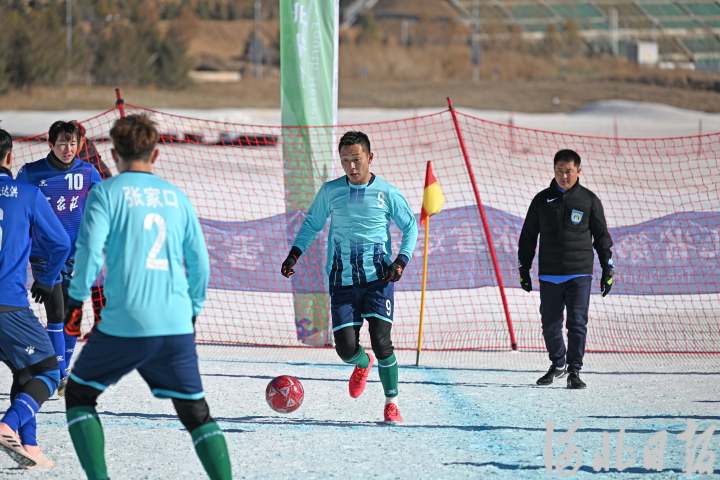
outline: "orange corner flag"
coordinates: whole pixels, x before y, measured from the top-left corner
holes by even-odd
[[[427,218],[441,211],[444,205],[445,198],[439,183],[433,173],[431,161],[427,161],[427,165],[422,207],[420,219],[421,226]]]

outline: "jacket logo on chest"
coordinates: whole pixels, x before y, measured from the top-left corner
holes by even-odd
[[[583,212],[578,210],[573,209],[570,215],[570,219],[572,224],[577,225],[581,223],[583,216]]]

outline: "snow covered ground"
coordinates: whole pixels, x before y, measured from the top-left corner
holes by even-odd
[[[233,463],[234,478],[304,479],[533,478],[561,478],[561,472],[550,472],[545,466],[565,463],[578,470],[570,476],[585,478],[703,478],[685,474],[687,467],[708,469],[720,475],[720,439],[716,430],[720,429],[720,358],[619,356],[603,354],[587,355],[584,376],[589,388],[580,392],[565,389],[562,380],[546,388],[533,384],[548,366],[544,355],[531,353],[423,353],[420,367],[414,367],[415,352],[401,351],[400,408],[407,422],[398,426],[381,425],[383,398],[376,368],[361,399],[349,398],[346,383],[351,368],[338,362],[333,351],[319,350],[201,347],[203,381],[212,413],[225,431]],[[104,426],[110,478],[118,479],[203,479],[202,467],[194,454],[189,436],[175,418],[170,401],[153,399],[137,374],[128,376],[101,397],[98,408]],[[83,477],[65,426],[63,401],[54,399],[46,404],[38,417],[40,442],[58,465],[51,472],[20,472],[5,455],[0,455],[0,478],[75,479]],[[299,376],[306,390],[302,408],[290,415],[275,414],[263,400],[266,382],[280,373]],[[596,473],[593,466],[595,456],[607,457],[610,472]],[[4,400],[9,390],[9,375],[3,375],[0,386]],[[572,446],[562,439],[573,427]],[[665,449],[656,449],[656,442],[665,435]],[[621,429],[622,441],[620,464],[617,454]],[[643,458],[645,447],[656,453]],[[422,367],[426,362],[440,367]],[[603,448],[605,434],[609,443]]]
[[[506,123],[512,120],[516,126],[560,132],[614,137],[660,137],[693,135],[720,131],[720,114],[699,112],[658,104],[616,100],[608,100],[589,104],[572,113],[526,113],[469,109],[459,105],[454,105],[460,111],[489,120]],[[33,134],[45,132],[52,122],[59,119],[84,119],[96,115],[99,111],[75,110],[67,111],[0,111],[0,126],[14,134]],[[246,124],[265,125],[280,125],[281,118],[279,109],[214,109],[210,110],[162,109],[163,112],[195,118]],[[353,124],[400,119],[432,113],[442,110],[438,108],[404,109],[339,109],[338,124]]]

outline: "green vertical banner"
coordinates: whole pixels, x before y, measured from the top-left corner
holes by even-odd
[[[289,214],[287,237],[292,241],[303,218],[295,213],[307,211],[316,192],[332,171],[335,154],[333,126],[337,121],[339,0],[280,0],[280,26],[281,102],[283,133],[284,178],[286,210]],[[327,293],[305,293],[304,285],[327,285],[324,271],[325,253],[320,247],[325,242],[315,241],[301,259],[301,273],[292,277],[293,282],[295,323],[298,340],[303,344],[315,346],[332,345],[329,318],[329,301]]]

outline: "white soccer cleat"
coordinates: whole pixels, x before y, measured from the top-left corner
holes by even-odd
[[[48,470],[53,468],[55,464],[51,459],[46,456],[38,445],[24,445],[23,447],[30,457],[35,461],[35,465],[26,467],[26,469],[33,470]]]
[[[9,426],[3,423],[0,423],[0,447],[4,451],[18,464],[23,467],[31,467],[35,465],[35,461],[21,444],[19,437]]]

